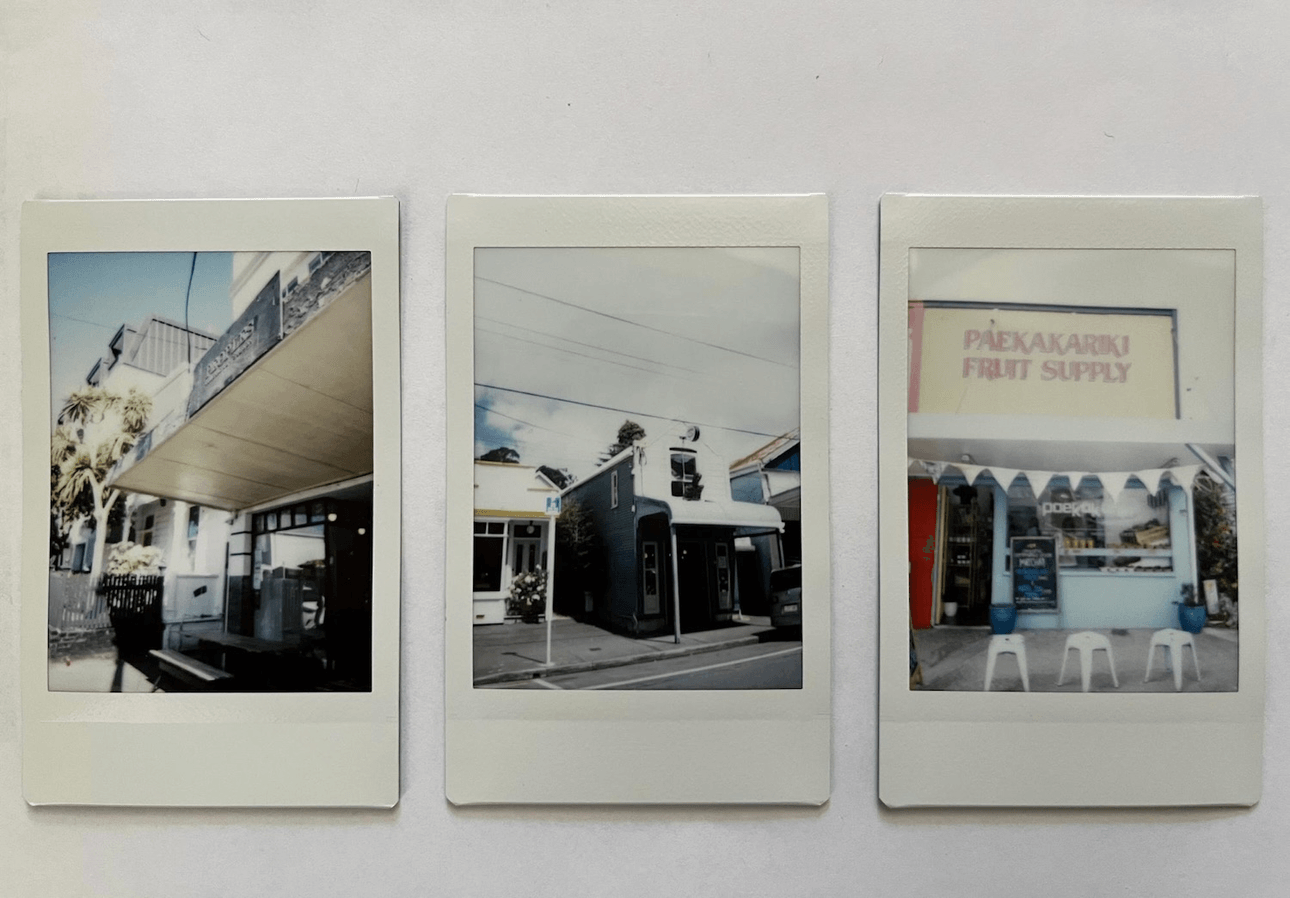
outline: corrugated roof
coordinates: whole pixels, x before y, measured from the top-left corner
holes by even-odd
[[[777,437],[754,452],[732,463],[730,467],[731,471],[755,464],[762,466],[794,448],[800,443],[800,427]]]

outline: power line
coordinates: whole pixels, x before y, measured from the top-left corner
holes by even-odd
[[[122,325],[109,325],[85,319],[59,313],[50,312],[51,317],[56,317],[78,322],[115,331]]]
[[[547,295],[481,276],[475,274],[475,279],[490,283],[603,317],[633,326],[723,351],[796,370],[798,365],[783,362],[729,347],[697,339],[688,335],[669,331]]]
[[[189,308],[193,278],[198,254],[194,251],[192,254],[192,258],[186,291],[184,314],[184,325],[186,337],[186,344],[187,354],[186,363],[191,367],[192,357],[192,335],[189,323]]]
[[[674,374],[601,357],[536,341],[505,333],[484,329],[479,329],[486,333],[508,339],[591,360],[602,363],[606,363],[663,377],[683,378],[683,375]]]
[[[476,383],[476,389],[490,389],[602,410],[646,417],[659,420],[707,426],[730,432],[766,437],[779,437],[784,432],[770,433],[731,427],[710,422],[695,421],[691,419],[656,415],[640,411],[602,405],[532,392],[486,384]]]
[[[495,410],[479,403],[475,403],[475,407],[488,413],[501,417],[529,426],[573,439],[579,439],[574,435],[559,431],[518,418]]]
[[[545,336],[605,352],[611,352],[617,355],[667,367],[690,373],[697,374],[702,373],[695,369],[688,368],[670,363],[635,355],[617,350],[611,350],[594,344],[576,340],[563,335],[539,330],[528,326],[521,326],[514,323],[477,314],[475,319],[512,327],[536,334]]]

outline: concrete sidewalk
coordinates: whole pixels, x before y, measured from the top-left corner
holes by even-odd
[[[132,693],[162,691],[154,687],[145,674],[131,664],[117,661],[116,655],[114,651],[77,657],[71,656],[60,656],[50,659],[48,666],[48,687],[49,691],[84,692],[127,692]]]
[[[592,625],[561,617],[552,620],[551,666],[545,666],[547,624],[510,623],[474,627],[473,669],[475,687],[520,680],[633,664],[758,643],[767,635],[776,632],[766,617],[747,617],[710,630],[682,634],[680,643],[676,644],[672,635],[636,638],[619,635]]]
[[[964,627],[944,626],[913,633],[923,671],[923,690],[983,691],[988,647],[992,633],[988,627]],[[1113,686],[1105,652],[1097,651],[1092,654],[1091,692],[1175,692],[1175,683],[1167,651],[1157,647],[1149,683],[1144,681],[1153,629],[1116,629],[1092,631],[1109,637],[1120,687]],[[1238,630],[1208,627],[1193,638],[1201,675],[1198,683],[1190,650],[1181,651],[1183,668],[1182,692],[1226,692],[1238,689]],[[1078,630],[1017,630],[1024,638],[1031,692],[1081,692],[1080,652],[1071,650],[1063,686],[1057,686],[1067,636]],[[1007,653],[997,657],[991,691],[1019,691],[1023,689],[1016,657]]]

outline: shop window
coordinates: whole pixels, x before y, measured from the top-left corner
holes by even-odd
[[[657,542],[647,541],[642,544],[643,596],[643,613],[647,615],[656,615],[660,613],[661,599],[659,560],[659,547]]]
[[[473,564],[474,568],[473,592],[499,592],[502,588],[502,570],[504,557],[505,532],[506,528],[504,522],[474,522]]]
[[[724,543],[715,543],[717,576],[718,606],[721,610],[728,610],[731,606],[731,587],[732,587],[728,545]]]
[[[1167,493],[1164,489],[1150,494],[1144,487],[1128,485],[1113,500],[1094,478],[1084,478],[1073,490],[1066,478],[1055,478],[1037,498],[1026,483],[1016,482],[1008,492],[1008,536],[1050,536],[1055,537],[1061,565],[1065,568],[1119,572],[1172,570],[1172,547]]]
[[[191,506],[188,511],[187,540],[188,561],[190,570],[195,570],[196,564],[196,550],[200,521],[200,506]]]

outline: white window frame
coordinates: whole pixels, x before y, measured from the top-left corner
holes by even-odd
[[[618,471],[616,470],[611,472],[610,484],[611,500],[611,508],[616,509],[619,504],[619,492]]]

